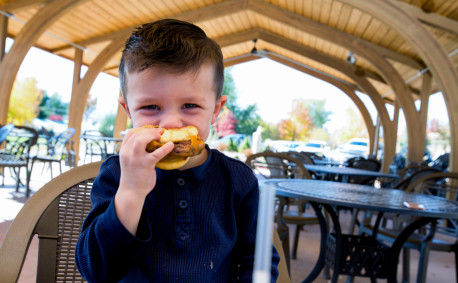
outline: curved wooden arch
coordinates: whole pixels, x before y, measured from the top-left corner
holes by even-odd
[[[353,101],[360,112],[362,116],[364,121],[371,141],[373,141],[375,134],[375,128],[374,123],[371,117],[369,112],[363,103],[355,93],[356,89],[336,79],[326,76],[321,73],[308,68],[303,67],[301,64],[289,61],[277,56],[271,55],[267,57],[272,60],[295,69],[301,72],[305,73],[329,83],[333,85],[344,93]]]
[[[79,156],[79,145],[80,141],[79,137],[81,132],[81,126],[84,110],[89,92],[94,82],[98,75],[103,69],[107,62],[121,50],[126,40],[125,35],[120,37],[116,38],[102,50],[93,62],[83,78],[79,81],[73,89],[69,112],[69,127],[72,127],[76,129],[74,136],[72,138],[77,156]]]
[[[457,135],[458,119],[458,98],[456,95],[458,92],[458,74],[444,51],[438,42],[434,38],[422,25],[418,20],[396,6],[392,3],[385,1],[368,1],[346,0],[339,0],[349,4],[375,16],[395,30],[408,42],[415,48],[421,57],[425,61],[434,77],[439,88],[442,92],[446,105],[449,117],[451,135],[450,140],[451,149],[450,166],[450,171],[455,171],[458,166],[458,139]],[[409,144],[409,152],[410,150],[410,142]]]
[[[373,121],[367,109],[364,104],[355,93],[355,89],[335,79],[333,79],[320,73],[304,67],[299,64],[296,64],[288,60],[288,61],[280,57],[269,55],[268,58],[288,66],[326,81],[332,84],[344,92],[355,104],[362,115],[368,131],[370,143],[370,151],[372,152],[374,148],[375,133],[376,127],[373,123]],[[395,137],[397,128],[394,121],[382,121],[382,126],[384,130],[384,138],[389,142],[385,142],[384,153],[384,158],[382,162],[382,171],[387,172],[392,157],[395,153],[396,141]],[[376,97],[380,97],[373,86],[365,79],[361,78],[357,78],[358,82],[362,88],[369,93],[373,93]],[[385,133],[387,129],[388,133]],[[385,105],[384,108],[386,110]]]
[[[10,98],[15,79],[22,62],[29,50],[40,36],[56,21],[63,15],[76,6],[87,0],[61,0],[50,2],[36,13],[26,24],[21,30],[15,39],[14,43],[10,50],[3,58],[0,64],[0,101],[3,101],[0,105],[0,124],[6,124]]]
[[[345,74],[354,80],[370,97],[379,113],[384,133],[385,141],[385,152],[384,156],[383,169],[387,169],[392,157],[395,153],[396,137],[396,133],[393,133],[394,129],[385,105],[380,95],[370,83],[366,79],[355,74],[351,66],[348,64],[326,55],[320,54],[311,49],[298,44],[286,38],[270,33],[264,32],[262,30],[258,34],[258,38],[264,40],[273,44],[310,58],[314,60],[337,70]],[[243,40],[243,37],[234,36],[233,41],[219,41],[222,43],[229,44],[233,44],[237,43],[237,40]],[[395,70],[390,76],[393,77],[399,76],[398,81],[400,77]],[[248,58],[244,58],[246,62]],[[383,58],[381,60],[387,62]],[[370,143],[373,144],[373,139]],[[379,57],[381,55],[375,55]]]
[[[248,8],[262,15],[289,25],[302,31],[324,39],[349,49],[353,51],[370,62],[383,78],[392,88],[395,93],[399,96],[399,102],[401,106],[406,114],[406,123],[408,138],[408,146],[409,150],[407,159],[411,161],[420,161],[424,154],[423,150],[420,151],[416,149],[415,144],[418,140],[425,139],[417,122],[420,118],[415,106],[409,90],[402,78],[393,66],[370,45],[358,38],[349,36],[341,31],[330,28],[314,21],[291,12],[278,8],[273,5],[256,0],[250,0]],[[374,2],[372,1],[361,1],[364,2]]]

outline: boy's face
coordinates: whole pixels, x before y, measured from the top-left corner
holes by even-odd
[[[167,72],[160,68],[150,68],[141,72],[131,73],[127,73],[127,100],[121,97],[119,101],[127,113],[134,127],[140,127],[146,125],[157,125],[163,128],[179,128],[192,125],[198,128],[200,136],[204,141],[208,138],[210,127],[215,121],[227,99],[227,96],[223,96],[217,101],[213,85],[214,71],[213,66],[207,63],[202,65],[197,74],[191,71],[183,73],[173,73]]]

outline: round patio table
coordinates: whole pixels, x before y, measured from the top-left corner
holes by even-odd
[[[320,222],[321,236],[321,247],[319,257],[314,269],[303,282],[311,282],[316,278],[327,263],[334,267],[332,282],[337,282],[339,273],[349,275],[366,276],[374,278],[387,278],[389,282],[396,282],[397,268],[399,255],[404,243],[415,230],[437,219],[458,219],[458,204],[443,198],[429,195],[413,193],[391,189],[379,189],[369,186],[318,180],[280,179],[269,179],[260,182],[261,189],[275,189],[277,196],[289,197],[308,200],[314,209]],[[342,233],[338,217],[333,207],[337,206],[380,212],[376,224],[377,228],[383,213],[392,213],[419,216],[418,220],[414,221],[401,232],[391,247],[386,246],[376,240],[376,229],[371,237],[366,237],[354,235],[346,235]],[[369,266],[365,269],[366,275],[359,274],[356,266],[351,266],[349,270],[342,271],[345,257],[351,256],[344,253],[349,250],[362,256],[367,252],[372,252],[379,257],[372,258],[368,265],[374,265],[374,270]],[[328,225],[322,213],[322,207],[328,212],[334,227],[334,233],[328,232]],[[424,205],[424,209],[414,209],[406,207],[405,202]]]

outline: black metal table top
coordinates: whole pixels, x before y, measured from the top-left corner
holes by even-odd
[[[426,217],[458,219],[458,203],[435,196],[406,192],[401,190],[387,189],[379,189],[369,186],[354,184],[315,180],[297,179],[270,179],[259,182],[262,187],[269,185],[276,189],[276,194],[282,196],[298,198],[325,204],[376,211],[415,215]],[[404,205],[404,201],[423,205],[425,209],[421,210],[408,208]]]
[[[316,165],[304,164],[305,168],[310,171],[321,173],[352,176],[359,176],[376,177],[399,178],[399,175],[393,174],[384,173],[377,171],[373,171],[355,168],[347,167],[332,166],[320,165]]]

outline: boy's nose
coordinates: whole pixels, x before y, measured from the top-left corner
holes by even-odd
[[[165,116],[161,117],[161,120],[159,124],[160,127],[165,128],[171,129],[172,128],[180,128],[184,126],[184,125],[179,115],[173,114],[169,114],[171,115],[163,115]]]

